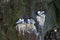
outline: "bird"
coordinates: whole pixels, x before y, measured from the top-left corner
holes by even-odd
[[[44,40],[43,35],[42,37],[43,33],[44,28],[43,28],[45,21],[45,16],[47,15],[43,14],[46,12],[42,10],[41,11],[37,11],[37,13],[36,17],[39,27],[39,31],[40,39],[38,40]]]
[[[37,31],[35,24],[34,26],[35,22],[34,19],[31,18],[30,20],[31,30],[37,37],[39,34]]]
[[[19,33],[20,35],[22,30],[23,34],[24,36],[24,33],[25,29],[26,31],[26,23],[23,21],[25,20],[20,18],[16,23],[17,25],[16,26],[16,30],[20,32]]]

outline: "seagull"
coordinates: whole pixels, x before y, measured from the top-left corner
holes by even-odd
[[[45,21],[45,13],[44,15],[45,11],[37,11],[38,16],[37,14],[36,18],[39,25],[39,30],[41,30],[41,33],[39,31],[40,36],[40,40],[44,40],[43,36],[42,38],[43,33],[43,29],[45,28],[43,28]],[[42,35],[40,34],[42,33]]]

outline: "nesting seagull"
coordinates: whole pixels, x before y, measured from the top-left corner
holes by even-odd
[[[30,27],[32,28],[30,28],[33,33],[34,31],[34,35],[35,33],[37,37],[39,34],[37,31],[35,24],[34,26],[35,22],[33,19],[28,19],[28,23],[29,21],[28,25],[30,22]]]
[[[45,11],[38,11],[37,13],[38,15],[36,17],[39,27],[39,32],[41,28],[41,32],[39,33],[40,35],[40,39],[38,40],[44,40],[43,36],[42,38],[43,33],[43,29],[45,28],[43,28],[45,21],[45,13],[44,15]]]
[[[25,20],[20,18],[16,23],[17,25],[16,26],[16,30],[20,32],[19,33],[20,35],[22,30],[23,34],[24,36],[24,31],[26,28],[26,23],[23,21]]]

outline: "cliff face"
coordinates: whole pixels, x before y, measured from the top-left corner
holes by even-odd
[[[18,34],[14,28],[15,28],[14,23],[15,25],[16,20],[20,18],[21,17],[26,19],[32,17],[35,21],[36,19],[35,20],[36,15],[37,14],[35,14],[37,10],[40,10],[41,8],[46,11],[45,16],[46,14],[46,17],[44,29],[44,33],[46,33],[47,31],[52,29],[53,28],[57,27],[57,22],[59,26],[60,24],[59,19],[60,21],[60,15],[59,17],[60,13],[60,7],[59,2],[60,4],[59,0],[58,1],[56,0],[57,1],[49,0],[44,1],[46,0],[41,1],[44,3],[40,4],[40,0],[25,0],[27,1],[21,0],[0,0],[0,36],[1,38],[0,39],[3,40],[20,40],[18,39],[23,40],[25,40],[25,39],[28,40],[27,38],[29,38],[27,36],[23,37],[21,35],[21,39],[18,35]],[[58,10],[58,11],[57,12],[57,10]],[[45,35],[46,34],[44,34],[44,35]],[[24,39],[23,39],[23,38],[24,38]]]
[[[58,0],[55,0],[54,4],[55,2],[55,6],[57,10],[56,11],[57,20],[59,27],[60,25],[60,20],[59,22],[60,18],[60,0],[56,1]]]

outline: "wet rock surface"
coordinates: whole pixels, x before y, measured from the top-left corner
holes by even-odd
[[[46,33],[45,38],[45,40],[60,40],[60,28],[58,28],[56,29],[50,30]]]

